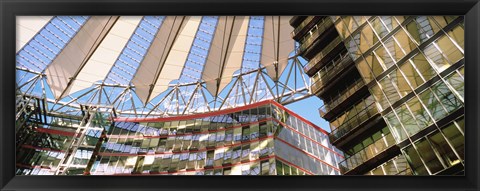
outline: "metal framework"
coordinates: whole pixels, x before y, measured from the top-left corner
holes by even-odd
[[[78,22],[76,17],[54,17],[21,48],[17,48],[17,94],[27,99],[30,94],[45,100],[47,112],[77,115],[82,111],[80,106],[85,105],[101,107],[112,107],[117,116],[128,117],[169,116],[208,112],[241,106],[272,98],[282,104],[288,104],[311,96],[310,81],[303,71],[304,61],[297,58],[296,51],[286,55],[279,55],[280,51],[286,52],[284,39],[291,36],[280,32],[287,30],[285,23],[289,18],[274,17],[270,18],[258,17],[246,17],[246,21],[233,17],[233,21],[220,23],[221,17],[205,17],[201,18],[189,17],[168,20],[167,17],[148,17],[138,18],[110,17],[106,18],[82,17],[82,22]],[[188,53],[183,61],[180,77],[167,84],[166,88],[157,97],[152,91],[156,81],[151,85],[147,100],[138,96],[140,83],[130,83],[133,78],[141,76],[135,71],[148,61],[141,60],[149,55],[156,58],[150,49],[160,49],[154,44],[156,38],[162,38],[163,31],[171,31],[164,28],[167,21],[173,26],[177,20],[182,20],[177,25],[176,36],[171,39],[169,48],[176,48],[178,52],[182,52],[180,43],[187,40],[190,47],[185,48]],[[207,70],[208,58],[215,57],[210,48],[215,45],[215,34],[231,35],[226,39],[234,45],[229,46],[227,42],[221,42],[228,47],[222,50],[222,59],[241,59],[241,65],[230,75],[220,73],[216,79],[217,91],[211,94],[211,82],[201,77],[201,73]],[[107,75],[105,68],[98,68],[106,74],[105,80],[95,81],[91,86],[72,93],[71,88],[76,84],[84,85],[90,83],[85,81],[94,72],[96,66],[104,67],[98,64],[109,59],[97,58],[96,52],[107,53],[109,42],[113,42],[111,33],[121,35],[121,28],[126,28],[132,32],[122,39],[123,50],[116,48],[114,64],[106,65],[111,68]],[[91,27],[93,22],[104,24],[104,29],[111,32],[96,31],[99,37],[91,37],[90,48],[89,53],[77,55],[86,59],[78,63],[78,69],[70,69],[58,64],[52,67],[51,63],[63,63],[59,58],[72,56],[67,54],[84,34],[89,34],[97,29]],[[273,47],[271,64],[259,62],[268,59],[267,45]],[[155,77],[159,79],[171,71],[158,68]],[[176,61],[167,55],[162,59],[166,61],[164,68]],[[224,27],[231,26],[231,30],[224,33],[218,29],[220,24]],[[191,31],[184,32],[187,27],[197,29],[196,35],[192,38]],[[233,55],[240,47],[243,51],[243,56]],[[68,28],[72,31],[63,31],[65,38],[55,33]],[[226,71],[229,64],[223,63],[219,69]],[[25,112],[27,108],[24,104],[22,108],[18,108],[17,113]],[[57,44],[60,39],[62,43],[54,49],[52,44]],[[58,78],[59,82],[55,83],[51,78]],[[48,52],[37,47],[47,47]],[[268,37],[266,33],[271,32],[273,36]],[[236,46],[239,42],[245,43],[241,46]],[[246,26],[248,22],[248,29],[239,29]],[[96,42],[94,38],[104,38]],[[135,29],[131,27],[132,23],[136,25]],[[126,83],[120,83],[122,77]],[[74,22],[76,27],[69,27]],[[72,76],[68,72],[76,72]],[[160,61],[160,68],[164,64]],[[69,60],[75,62],[74,58]],[[35,63],[42,60],[40,64]],[[83,75],[80,80],[79,75]]]

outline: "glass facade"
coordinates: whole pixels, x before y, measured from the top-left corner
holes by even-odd
[[[464,26],[463,16],[330,16],[322,19],[331,19],[335,30],[318,35],[331,37],[319,39],[325,43],[334,43],[338,37],[343,41],[339,52],[346,51],[353,61],[344,61],[342,67],[336,66],[342,62],[327,58],[323,61],[309,59],[305,52],[310,51],[319,52],[313,58],[323,54],[322,49],[300,51],[300,55],[304,56],[309,62],[306,69],[312,80],[312,89],[327,104],[320,109],[321,116],[330,122],[332,143],[345,153],[345,160],[339,164],[343,174],[369,174],[374,175],[407,174],[424,175],[447,174],[463,174],[464,168],[463,148],[464,136],[463,118],[464,100]],[[348,68],[348,65],[355,65],[356,71],[343,70],[333,78],[328,72]],[[361,89],[357,81],[362,81],[369,88],[367,93],[350,92]],[[388,141],[379,141],[371,140],[372,134]],[[388,133],[384,137],[375,134],[383,133],[388,128]],[[374,112],[369,112],[370,105],[374,108]],[[365,141],[370,142],[366,146]],[[398,168],[400,162],[402,168]]]
[[[182,116],[180,120],[164,118],[134,121],[118,119],[110,132],[106,136],[108,140],[102,145],[92,169],[91,174],[96,175],[126,174],[169,174],[192,175],[312,175],[316,174],[335,175],[340,173],[337,164],[341,159],[342,155],[334,148],[329,143],[327,134],[289,112],[279,105],[264,101],[260,106],[237,108],[235,112],[224,111],[220,113],[202,117],[190,116]]]
[[[47,115],[48,127],[44,127],[33,118],[27,121],[27,128],[21,128],[30,136],[18,140],[18,154],[17,175],[28,175],[57,174],[62,165],[68,161],[65,174],[114,175],[129,175],[133,174],[150,175],[316,175],[340,175],[338,164],[344,155],[330,144],[327,133],[274,101],[264,101],[250,105],[206,114],[159,118],[113,118],[113,122],[105,119],[111,119],[105,112],[95,112],[90,124],[84,122],[89,117],[61,118]],[[84,142],[72,154],[70,148],[77,143],[77,139]],[[90,127],[83,135],[77,130],[86,125]],[[105,120],[102,124],[96,122],[96,118]],[[71,159],[65,156],[71,154],[76,155]]]

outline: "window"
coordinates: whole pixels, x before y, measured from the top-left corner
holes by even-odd
[[[383,64],[387,68],[388,68],[394,65],[395,62],[394,61],[390,55],[388,50],[393,51],[394,51],[394,48],[390,47],[395,45],[391,43],[388,44],[385,44],[385,48],[384,46],[381,46],[374,51],[378,58]],[[389,52],[393,54],[395,52]]]
[[[448,32],[448,34],[452,39],[454,41],[463,49],[464,49],[464,29],[462,25],[459,25],[455,27],[455,28]]]
[[[347,37],[351,34],[350,33],[345,26],[343,21],[341,19],[337,21],[340,21],[336,23],[335,26],[337,30],[341,37],[345,39]]]
[[[351,36],[353,37],[346,41],[346,43],[348,51],[354,60],[361,56],[362,54],[359,49],[360,39],[361,34],[357,32]]]
[[[459,126],[460,126],[462,130],[463,126],[463,118],[460,120],[458,120],[462,123],[452,123],[441,129],[443,133],[451,144],[455,150],[458,154],[461,160],[464,160],[465,144],[464,146],[465,139],[464,141],[464,136],[459,130]]]
[[[401,48],[403,45],[397,43],[393,37],[390,37],[389,39],[384,42],[384,44],[385,48],[386,48],[394,60],[398,61],[399,60],[405,56],[405,54]],[[404,49],[408,49],[408,45],[407,47],[403,47]],[[391,65],[387,66],[390,67],[390,66]]]
[[[399,92],[398,91],[392,83],[392,80],[388,74],[386,77],[380,80],[380,84],[382,89],[385,94],[386,98],[390,101],[390,104],[392,104],[399,100],[400,98]],[[385,106],[382,107],[385,108]]]
[[[463,101],[464,97],[464,78],[459,73],[455,71],[455,72],[446,77],[447,82],[453,87],[454,91],[458,93],[458,94]]]
[[[279,175],[283,175],[283,164],[278,160],[276,160],[275,164],[276,162],[276,174]]]
[[[448,36],[445,35],[445,36],[440,37],[436,42],[436,43],[438,47],[442,52],[445,57],[449,60],[450,64],[453,64],[457,62],[464,57],[463,53],[454,45]]]
[[[416,45],[407,34],[403,29],[400,29],[394,36],[397,41],[406,53],[413,51],[417,46]]]
[[[373,54],[368,55],[365,59],[370,67],[375,77],[380,75],[384,71],[385,67],[379,60],[377,56],[372,53]]]
[[[424,138],[422,138],[422,139],[416,142],[415,145],[417,148],[418,152],[428,168],[432,174],[434,174],[443,169],[444,169],[444,167],[438,157],[438,153],[434,153],[436,152],[434,151],[429,143],[429,141]]]
[[[362,35],[360,39],[360,43],[358,44],[361,52],[364,53],[369,49],[376,43],[378,42],[378,38],[374,33],[372,29],[372,28],[367,25],[363,28],[361,33]]]
[[[463,106],[463,102],[460,101],[450,90],[446,85],[445,83],[441,82],[440,82],[432,86],[433,93],[434,92],[440,101],[447,111],[449,113],[450,113]]]
[[[430,89],[426,89],[425,91],[419,94],[420,99],[430,112],[435,120],[437,120],[445,116],[446,112],[433,93]]]
[[[342,19],[346,26],[349,31],[352,32],[356,30],[359,26],[356,21],[356,18],[355,20],[353,15],[353,17],[351,16],[345,16],[347,17],[343,17]]]
[[[435,67],[437,68],[438,72],[442,72],[443,71],[450,66],[450,64],[443,56],[437,46],[436,43],[433,43],[425,48],[424,52],[427,58],[428,58],[433,62]]]
[[[387,33],[388,35],[388,31],[385,25],[384,25],[379,17],[375,18],[372,22],[372,26],[375,31],[379,37],[379,38],[383,38]]]
[[[397,142],[398,143],[407,138],[406,134],[401,125],[399,121],[393,112],[389,112],[385,117],[387,123],[393,131],[392,132]]]
[[[394,69],[390,74],[391,77],[393,82],[397,87],[399,92],[402,97],[407,95],[408,93],[412,92],[412,89],[409,84],[407,80],[399,69]],[[412,74],[404,74],[407,75],[412,75]],[[411,71],[414,72],[416,71]]]
[[[427,137],[431,145],[435,150],[435,151],[442,160],[443,164],[447,166],[448,167],[452,166],[458,163],[460,163],[460,161],[453,151],[452,149],[439,131],[435,132],[437,133],[432,134]]]
[[[401,65],[400,70],[398,70],[397,73],[397,77],[399,72],[401,70],[406,77],[410,83],[413,89],[415,89],[420,85],[424,83],[424,81],[421,76],[413,66],[410,62],[411,61],[406,61],[405,63]]]
[[[412,170],[416,175],[429,175],[429,174],[426,168],[423,164],[421,160],[416,151],[412,145],[411,145],[404,150],[406,158],[409,163]]]

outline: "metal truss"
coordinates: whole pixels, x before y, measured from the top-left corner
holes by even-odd
[[[170,84],[167,90],[147,103],[143,104],[135,93],[135,86],[131,85],[127,86],[102,83],[98,83],[91,87],[58,100],[51,94],[46,80],[47,76],[42,73],[36,72],[23,68],[17,66],[17,92],[18,96],[35,95],[45,100],[47,113],[58,113],[70,115],[80,115],[81,110],[80,105],[106,107],[113,108],[115,114],[119,116],[127,117],[172,116],[208,112],[246,105],[260,101],[269,99],[273,99],[284,105],[306,98],[312,95],[310,88],[310,80],[303,71],[303,64],[296,56],[289,59],[289,63],[284,71],[276,81],[270,78],[265,67],[260,68],[241,73],[237,73],[233,75],[233,80],[216,96],[212,96],[206,88],[206,83],[202,81],[192,83],[180,84]],[[18,108],[17,113],[22,112],[27,108],[25,103],[23,108]]]

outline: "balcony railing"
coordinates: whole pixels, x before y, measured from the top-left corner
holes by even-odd
[[[373,143],[367,146],[358,152],[348,157],[343,161],[339,163],[339,166],[342,173],[348,172],[349,171],[353,169],[371,159],[389,148],[394,145],[395,145],[395,141],[391,133],[388,133]]]
[[[343,91],[338,93],[335,97],[333,97],[329,103],[325,103],[319,110],[321,117],[324,117],[326,113],[330,112],[333,109],[352,95],[365,85],[363,79],[359,79],[356,81],[344,90]]]
[[[343,123],[332,131],[330,135],[329,135],[332,142],[349,133],[349,132],[357,127],[378,113],[377,107],[375,106],[375,102],[372,102],[367,106],[356,114],[352,118],[348,119]],[[329,124],[332,126],[332,123]]]
[[[326,17],[328,18],[323,19],[318,25],[317,23],[317,30],[316,30],[310,35],[305,35],[300,41],[301,44],[299,48],[300,52],[304,51],[307,47],[311,45],[313,41],[314,41],[323,33],[330,27],[334,24],[333,23],[330,18]]]
[[[302,24],[300,23],[308,17],[306,16],[293,16],[290,20],[290,22],[289,20],[290,25],[295,26],[297,26],[297,24]]]
[[[413,175],[413,174],[409,165],[407,161],[403,155],[399,155],[399,156],[384,163],[380,165],[376,168],[367,173],[367,175]],[[380,168],[384,168],[383,169],[382,171],[377,170]]]
[[[312,92],[315,93],[322,87],[324,86],[324,82],[327,82],[349,66],[352,60],[350,56],[349,57],[348,52],[346,52],[338,54],[331,62],[333,63],[327,65],[321,69],[315,74],[312,77],[313,82],[311,86]]]
[[[300,31],[305,30],[306,30],[305,27],[308,24],[316,17],[314,16],[309,16],[304,20],[303,20],[301,24],[296,27],[292,33],[291,32],[292,37],[295,37]]]
[[[329,53],[342,42],[342,40],[339,36],[336,38],[321,51],[317,53],[315,57],[309,61],[307,65],[304,67],[304,71],[307,72],[312,68],[320,61]],[[300,49],[300,52],[304,51]]]

